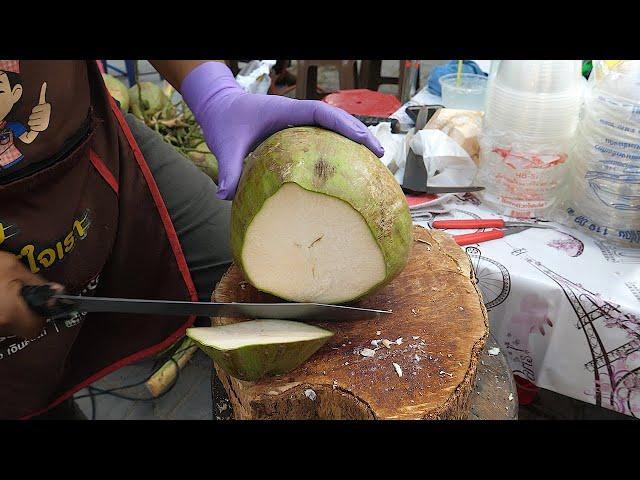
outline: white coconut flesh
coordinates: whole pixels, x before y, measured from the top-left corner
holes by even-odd
[[[332,336],[332,332],[318,327],[298,322],[282,320],[253,320],[223,326],[192,328],[188,330],[188,335],[197,342],[221,350],[231,350],[252,345],[267,345],[309,341]]]
[[[245,272],[254,286],[282,298],[300,302],[341,303],[362,295],[385,279],[386,267],[383,255],[363,217],[347,203],[337,198],[309,191],[293,183],[285,183],[275,194],[268,198],[247,229],[242,250],[242,261]]]

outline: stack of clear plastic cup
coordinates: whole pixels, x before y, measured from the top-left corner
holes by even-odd
[[[487,90],[486,107],[480,139],[480,163],[476,181],[487,189],[481,194],[483,201],[502,214],[523,218],[543,217],[551,211],[557,201],[557,193],[565,177],[566,162],[572,138],[576,130],[581,104],[584,81],[581,75],[581,60],[527,60],[523,61],[500,61],[491,73]]]
[[[562,192],[556,219],[570,225],[588,232],[599,238],[626,246],[640,247],[640,61],[622,61],[609,70],[605,62],[596,62],[585,95],[585,100],[570,157],[568,180]]]

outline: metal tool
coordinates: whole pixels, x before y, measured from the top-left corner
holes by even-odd
[[[416,124],[418,114],[422,108],[427,108],[427,123],[437,110],[445,107],[442,105],[413,105],[406,107],[405,112],[410,119]]]
[[[443,186],[426,186],[424,193],[437,195],[447,193],[459,193],[476,192],[481,191],[485,189],[485,187],[481,186],[455,187]]]
[[[530,228],[534,228],[553,229],[553,227],[542,223],[507,221],[500,219],[485,219],[457,220],[436,220],[432,222],[431,227],[438,229],[463,229],[494,228],[485,232],[476,232],[467,234],[455,235],[452,237],[457,244],[461,246],[485,242],[491,240],[502,238],[505,236],[518,233]],[[507,230],[499,230],[503,228]]]
[[[410,193],[423,193],[434,194],[475,192],[484,190],[484,187],[478,186],[427,186],[428,176],[423,157],[414,153],[409,147],[406,159],[404,177],[403,176],[402,186],[404,190]],[[433,107],[423,107],[418,111],[415,123],[415,133],[423,129],[434,112]]]
[[[368,319],[390,314],[390,311],[314,303],[232,303],[173,301],[95,297],[76,296],[57,294],[47,285],[41,286],[23,286],[22,294],[30,308],[42,316],[53,317],[74,312],[91,312],[186,316],[254,318],[295,320],[316,320],[335,321]]]
[[[408,148],[405,165],[405,170],[402,185],[402,187],[414,192],[426,193],[425,190],[427,183],[428,176],[424,162],[423,157],[414,153],[412,149]],[[415,126],[415,132],[422,130],[427,123],[428,113],[428,108],[421,108],[418,113]]]
[[[390,128],[392,133],[400,133],[400,126],[399,122],[396,118],[382,117],[376,116],[362,115],[352,114],[352,116],[356,118],[362,122],[366,126],[373,126],[377,125],[381,123],[391,123]]]

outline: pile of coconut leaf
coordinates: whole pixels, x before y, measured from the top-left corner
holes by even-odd
[[[193,163],[216,183],[218,179],[218,168],[217,159],[210,151],[204,139],[202,131],[193,114],[181,97],[176,101],[172,100],[174,90],[172,86],[165,81],[163,88],[151,82],[142,81],[127,89],[123,83],[111,75],[103,74],[106,85],[111,94],[119,103],[122,111],[131,113],[160,135],[164,140],[175,148],[187,159]]]

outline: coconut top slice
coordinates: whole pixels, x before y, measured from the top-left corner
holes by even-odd
[[[315,326],[293,321],[259,319],[215,327],[201,327],[187,329],[187,335],[198,343],[221,350],[231,350],[247,346],[256,345],[282,344],[309,341],[332,336],[332,332]]]

